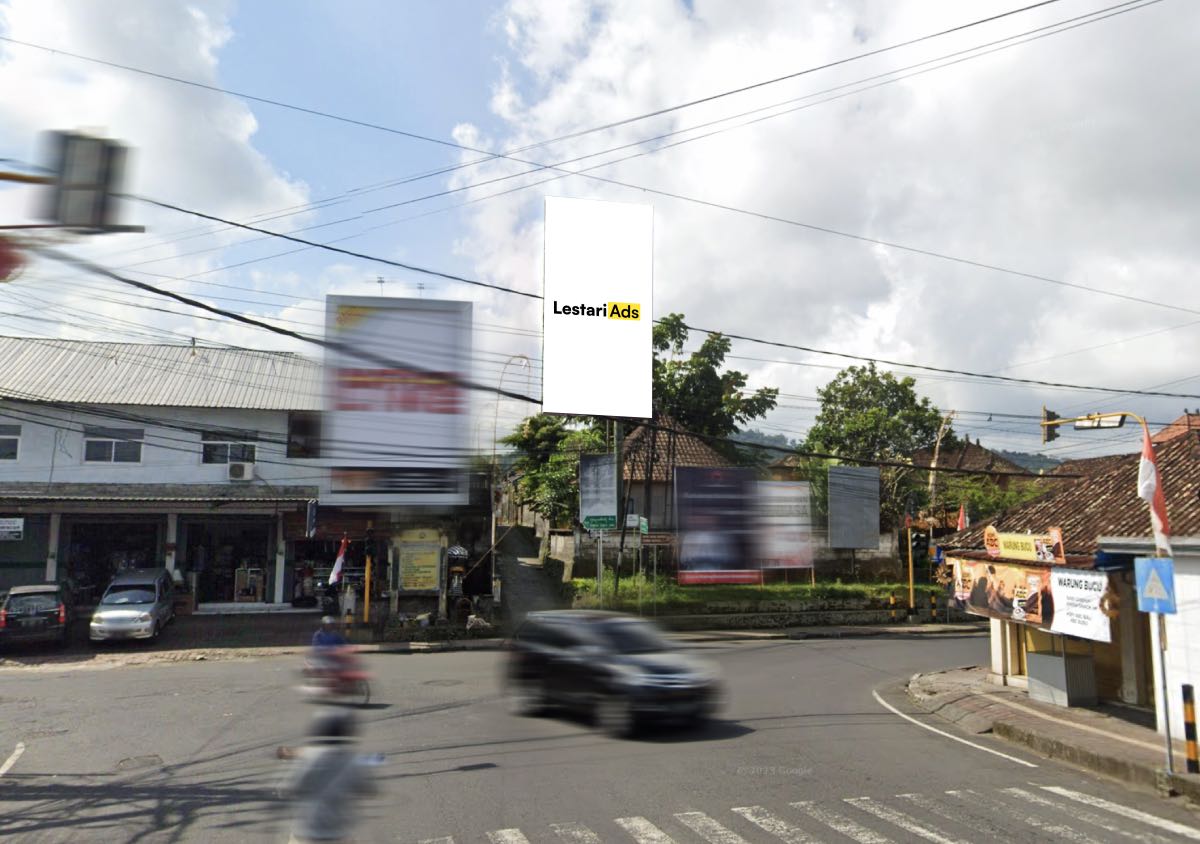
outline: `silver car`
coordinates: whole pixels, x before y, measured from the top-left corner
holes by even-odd
[[[173,582],[170,572],[164,568],[119,574],[108,586],[91,619],[89,637],[92,642],[132,639],[157,639],[162,630],[173,617]]]

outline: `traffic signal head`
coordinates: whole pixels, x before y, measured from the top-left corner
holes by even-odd
[[[1043,405],[1042,419],[1041,423],[1042,431],[1042,442],[1045,444],[1060,436],[1055,425],[1051,424],[1060,418],[1058,414],[1052,411],[1048,410]]]

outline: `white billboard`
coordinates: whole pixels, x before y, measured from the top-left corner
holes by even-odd
[[[460,382],[469,378],[471,347],[471,306],[469,302],[373,297],[327,296],[326,301],[326,338],[345,348],[326,350],[326,390],[321,439],[323,462],[330,468],[330,489],[321,504],[386,506],[391,505],[439,506],[466,505],[468,498],[468,483],[465,470],[469,440],[470,395]],[[367,360],[352,352],[361,349],[373,357]]]
[[[633,418],[652,417],[652,328],[653,210],[651,206],[602,201],[547,197],[545,201],[544,305],[543,316],[543,412]]]
[[[617,462],[614,454],[580,455],[580,522],[586,530],[604,530],[615,531],[617,527],[618,500]]]
[[[812,524],[810,500],[810,486],[808,482],[759,481],[758,486],[759,557],[763,568],[813,568]]]

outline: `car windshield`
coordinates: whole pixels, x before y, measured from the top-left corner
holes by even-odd
[[[612,646],[617,653],[626,654],[651,653],[671,650],[670,645],[661,637],[656,629],[648,623],[636,621],[621,621],[598,625],[597,632],[606,643]]]
[[[10,612],[18,613],[29,612],[38,612],[57,609],[59,601],[54,593],[32,593],[11,596],[6,607]]]
[[[145,584],[132,584],[130,585],[111,586],[100,603],[106,605],[144,604],[155,602],[155,592],[153,586]]]

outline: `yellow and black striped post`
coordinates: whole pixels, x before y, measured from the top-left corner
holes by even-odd
[[[896,597],[893,592],[889,597],[890,617],[891,621],[895,622],[896,618]]]
[[[934,591],[930,591],[931,618],[936,621],[937,617],[937,593]]]
[[[1186,768],[1188,773],[1193,774],[1200,773],[1200,759],[1198,755],[1194,692],[1192,685],[1186,683],[1183,687],[1184,711],[1184,724],[1187,758]]]

